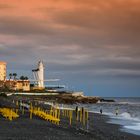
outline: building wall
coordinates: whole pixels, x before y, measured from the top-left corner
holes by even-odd
[[[22,81],[23,80],[15,80],[17,81],[10,79],[12,80],[7,80],[5,83],[6,86],[13,90],[20,91],[18,90],[26,91],[30,91],[30,81],[26,80]]]
[[[16,84],[16,88],[17,90],[30,91],[30,81],[26,80],[22,81],[23,80],[18,80]]]
[[[4,81],[6,78],[6,63],[5,62],[1,62],[0,60],[0,81]]]

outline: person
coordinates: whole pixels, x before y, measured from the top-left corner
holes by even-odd
[[[102,115],[102,108],[100,108],[100,112]]]
[[[116,109],[116,116],[117,116],[119,111],[118,106]]]

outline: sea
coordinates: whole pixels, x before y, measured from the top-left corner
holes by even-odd
[[[109,119],[108,123],[117,124],[121,125],[121,131],[123,131],[137,135],[140,135],[140,97],[131,98],[133,97],[125,98],[124,97],[118,98],[110,97],[108,98],[103,98],[106,99],[112,99],[116,101],[114,102],[103,102],[95,104],[85,104],[87,105],[80,104],[80,106],[82,106],[86,108],[91,112],[98,113],[100,113],[100,109],[102,109],[102,114],[109,116],[110,119]],[[118,115],[116,115],[116,108],[118,111]]]

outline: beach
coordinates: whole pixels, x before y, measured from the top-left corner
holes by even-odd
[[[72,120],[72,124],[70,127],[69,123],[69,119],[65,118],[61,118],[60,125],[53,124],[47,121],[41,119],[35,116],[34,115],[32,119],[29,119],[29,114],[26,110],[24,115],[20,115],[20,117],[12,121],[7,120],[1,116],[0,117],[0,140],[51,140],[60,140],[58,139],[65,140],[139,140],[140,136],[135,135],[123,132],[120,131],[120,125],[112,124],[106,122],[109,120],[108,116],[98,114],[94,113],[89,113],[89,120],[88,125],[89,123],[88,130],[84,127],[79,123],[78,123],[74,120]]]

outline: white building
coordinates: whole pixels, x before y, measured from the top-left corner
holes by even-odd
[[[39,88],[44,88],[44,65],[42,61],[39,61],[37,69],[32,70],[35,81],[36,81]]]
[[[38,72],[38,83],[39,87],[44,88],[44,66],[42,61],[39,61],[38,66],[39,71]]]
[[[4,62],[0,61],[0,81],[4,81],[6,78],[6,64],[7,66],[6,62]]]

